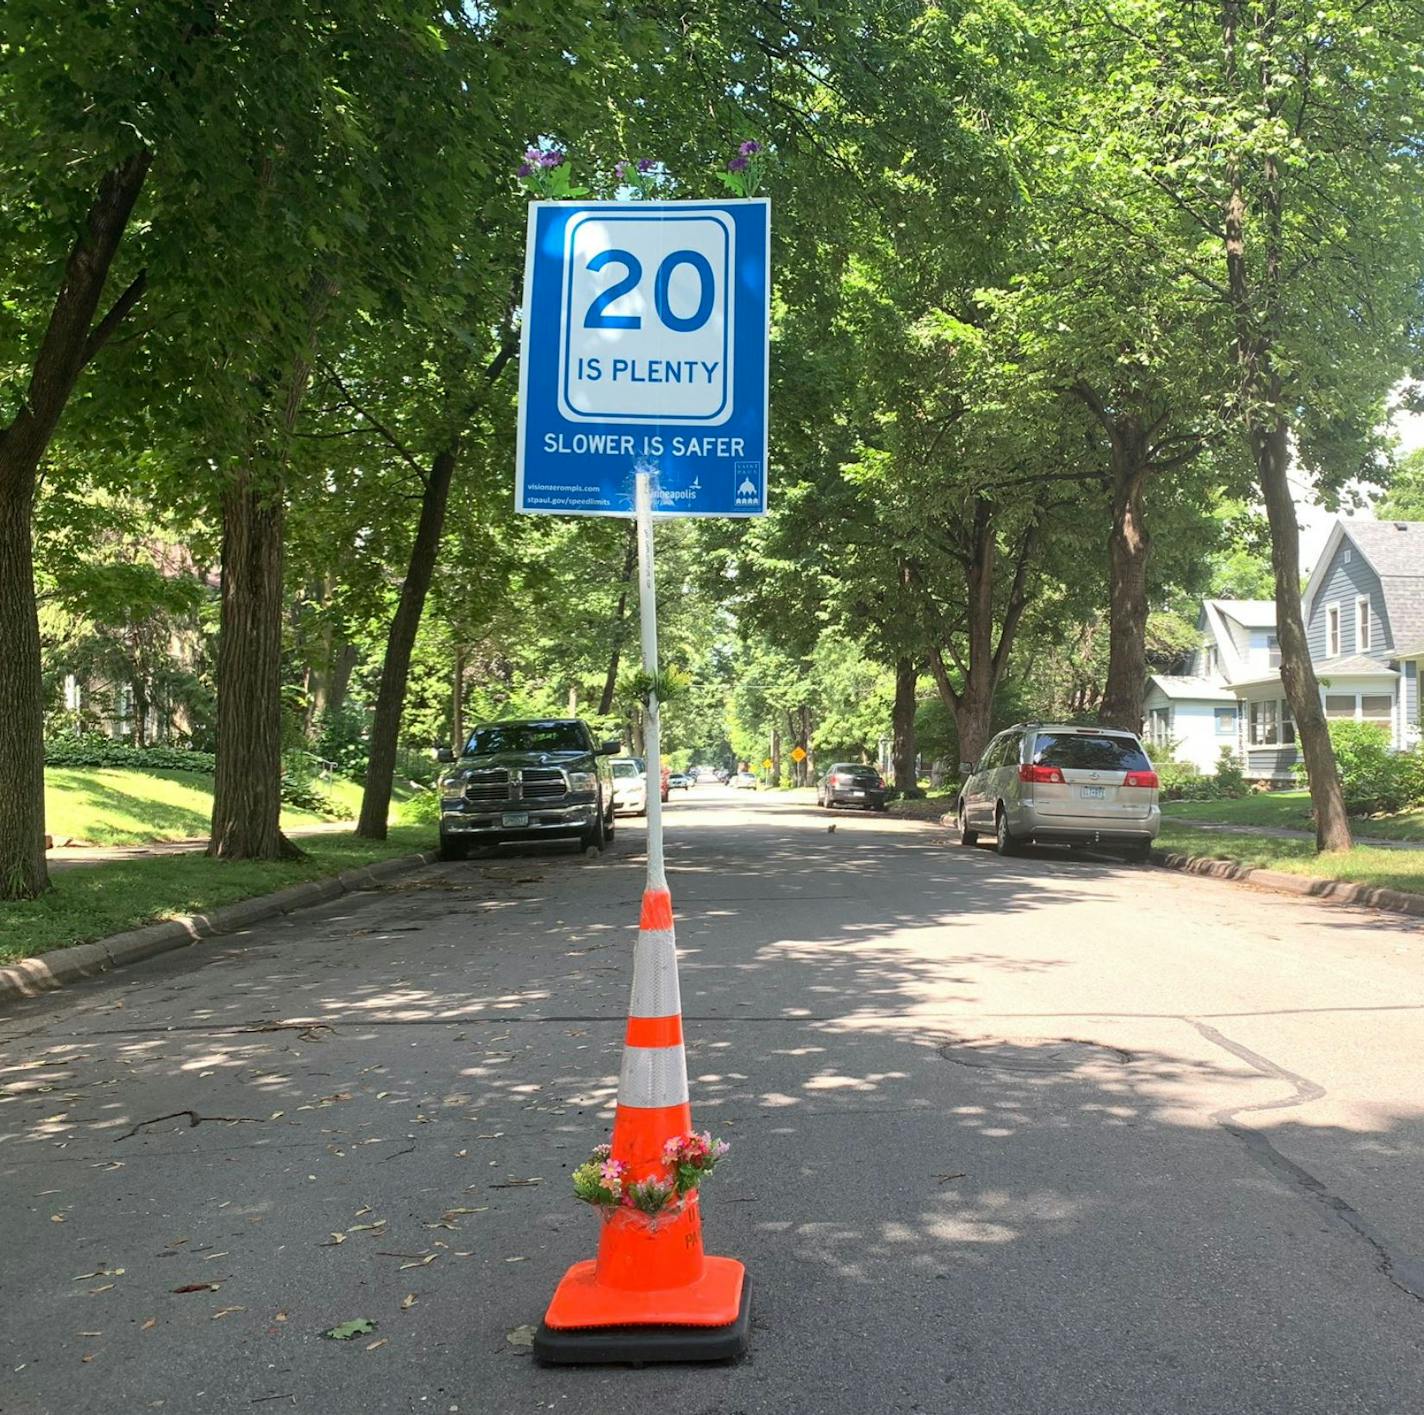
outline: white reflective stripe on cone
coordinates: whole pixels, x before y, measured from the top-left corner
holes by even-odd
[[[689,1097],[684,1047],[678,1046],[650,1048],[625,1046],[619,1083],[618,1100],[619,1105],[641,1108],[658,1108],[686,1103]]]
[[[635,946],[634,969],[629,1015],[635,1017],[664,1017],[681,1013],[675,941],[673,930],[641,930]]]

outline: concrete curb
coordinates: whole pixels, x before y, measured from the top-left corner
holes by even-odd
[[[38,997],[65,984],[100,975],[126,965],[193,944],[201,939],[234,932],[261,920],[335,899],[344,894],[374,888],[385,880],[437,862],[436,852],[430,851],[387,859],[367,867],[345,871],[335,877],[312,881],[220,907],[202,915],[182,916],[85,944],[56,950],[0,968],[0,1003]]]
[[[1186,855],[1153,849],[1152,860],[1154,864],[1178,871],[1249,884],[1279,892],[1424,917],[1424,895],[1374,886],[1297,875],[1266,869],[1250,869],[1230,861]]]
[[[1266,869],[1250,869],[1232,862],[1208,857],[1197,857],[1153,848],[1150,861],[1158,866],[1183,872],[1243,883],[1292,895],[1328,900],[1337,903],[1359,905],[1417,916],[1424,916],[1424,895],[1378,887],[1298,875]],[[958,824],[955,816],[946,813],[938,822],[944,827]]]

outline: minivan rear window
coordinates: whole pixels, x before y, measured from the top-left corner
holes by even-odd
[[[1130,737],[1101,734],[1064,734],[1040,733],[1035,737],[1033,763],[1070,769],[1126,771],[1150,769],[1150,764],[1139,744]]]

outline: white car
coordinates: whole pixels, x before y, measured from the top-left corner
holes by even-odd
[[[732,777],[730,783],[733,789],[747,789],[754,790],[758,788],[757,778],[751,772],[739,772]]]
[[[616,758],[611,763],[613,778],[615,814],[645,815],[647,811],[647,777],[638,760],[633,758]]]

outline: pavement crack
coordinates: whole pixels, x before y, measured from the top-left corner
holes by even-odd
[[[1285,1068],[1200,1021],[1187,1016],[1186,1020],[1204,1039],[1236,1056],[1261,1074],[1290,1084],[1294,1094],[1276,1101],[1230,1107],[1213,1112],[1210,1118],[1244,1146],[1250,1158],[1301,1194],[1321,1204],[1336,1221],[1368,1244],[1375,1254],[1380,1272],[1398,1289],[1418,1301],[1424,1302],[1424,1263],[1408,1255],[1342,1197],[1332,1192],[1320,1179],[1276,1148],[1263,1132],[1237,1121],[1242,1114],[1299,1107],[1327,1096],[1326,1088]]]
[[[141,1129],[173,1119],[187,1117],[189,1121],[189,1128],[195,1128],[204,1122],[233,1124],[240,1123],[261,1123],[261,1117],[202,1116],[189,1108],[139,1122],[122,1135],[115,1137],[114,1143],[136,1136]]]

